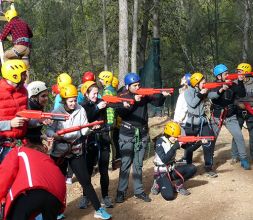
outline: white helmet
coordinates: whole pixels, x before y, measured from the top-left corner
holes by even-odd
[[[40,81],[32,81],[34,82],[29,83],[27,87],[28,94],[28,98],[32,98],[30,97],[35,96],[44,91],[48,89],[45,84],[44,82]]]

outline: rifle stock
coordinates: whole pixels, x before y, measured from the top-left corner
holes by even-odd
[[[64,129],[57,131],[58,136],[59,135],[63,135],[67,133],[69,133],[80,130],[87,127],[92,127],[96,125],[102,124],[105,122],[102,120],[100,121],[95,121],[91,123],[86,124],[81,126],[76,126],[69,128]]]

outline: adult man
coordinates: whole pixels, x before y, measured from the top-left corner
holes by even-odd
[[[29,58],[31,46],[31,39],[33,36],[32,32],[30,28],[27,23],[20,18],[19,19],[18,14],[16,10],[12,8],[5,13],[5,18],[6,18],[8,22],[5,26],[0,36],[0,41],[4,41],[7,37],[10,34],[12,38],[12,41],[14,45],[11,49],[6,51],[4,55],[5,62],[8,59],[22,59],[29,68]]]
[[[28,102],[27,91],[23,85],[26,79],[26,75],[27,67],[22,60],[9,60],[4,63],[1,70],[3,79],[0,80],[0,95],[1,93],[0,100],[0,137],[7,139],[7,138],[16,139],[21,139],[25,136],[27,129],[27,119],[21,117],[17,117],[16,113],[27,108]],[[0,163],[8,152],[10,151],[11,147],[6,147],[0,146]]]
[[[146,202],[150,202],[151,200],[148,195],[146,195],[143,188],[142,179],[142,170],[143,162],[145,151],[148,141],[148,121],[147,104],[150,103],[156,106],[162,106],[165,100],[165,96],[169,96],[169,93],[165,92],[158,96],[146,96],[136,95],[135,93],[140,87],[140,77],[135,73],[128,73],[125,77],[124,82],[127,89],[118,94],[122,97],[135,99],[136,103],[128,108],[123,108],[118,111],[119,115],[122,119],[121,128],[120,126],[119,142],[121,157],[122,164],[120,169],[119,182],[117,191],[116,202],[121,204],[125,198],[125,194],[128,186],[128,182],[130,169],[133,162],[133,177],[134,191],[135,197],[142,200]]]

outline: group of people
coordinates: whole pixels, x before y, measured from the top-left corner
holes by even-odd
[[[0,86],[0,200],[1,204],[0,215],[2,219],[14,220],[39,219],[50,220],[62,218],[66,203],[66,177],[69,181],[73,172],[84,190],[80,201],[79,208],[86,209],[90,202],[95,209],[94,218],[108,219],[112,217],[105,208],[113,208],[114,204],[109,194],[109,185],[110,181],[108,172],[111,158],[112,162],[112,169],[120,168],[118,185],[116,194],[115,203],[121,203],[125,201],[129,182],[129,177],[131,166],[133,167],[133,183],[134,197],[145,202],[151,202],[149,195],[144,192],[142,177],[143,161],[148,142],[148,114],[147,107],[149,103],[158,107],[163,105],[166,98],[171,93],[164,91],[157,95],[138,95],[141,79],[137,73],[127,73],[124,79],[124,86],[118,90],[118,79],[109,71],[102,71],[96,80],[95,74],[91,72],[84,72],[82,79],[82,84],[77,88],[68,72],[57,75],[57,84],[52,86],[52,93],[55,97],[54,106],[48,106],[50,90],[43,81],[34,81],[25,86],[29,65],[26,61],[30,51],[30,40],[32,33],[28,25],[19,19],[16,10],[12,9],[5,13],[8,23],[0,37],[3,41],[9,33],[14,34],[13,38],[15,46],[5,55],[6,61],[2,64]],[[191,194],[184,186],[184,181],[194,176],[197,170],[192,153],[202,145],[204,157],[204,166],[207,176],[212,177],[218,176],[213,167],[215,143],[223,123],[233,136],[232,151],[232,163],[240,162],[242,167],[246,170],[250,169],[249,158],[253,159],[253,118],[245,103],[253,103],[252,80],[247,73],[252,73],[251,65],[247,63],[240,63],[237,68],[238,78],[232,82],[228,77],[228,68],[223,64],[219,64],[214,68],[213,73],[220,85],[211,89],[207,89],[204,74],[197,72],[191,75],[187,73],[183,78],[175,112],[174,120],[165,124],[164,133],[155,140],[154,173],[154,182],[150,192],[154,194],[161,194],[165,200],[174,200],[175,192],[184,195]],[[45,112],[47,108],[51,109],[52,115],[65,116],[64,120],[58,117],[21,117],[18,112],[28,109],[34,110],[38,113]],[[101,201],[96,193],[91,182],[91,176],[97,164],[100,175]],[[245,143],[241,129],[245,121],[250,137],[250,158],[247,156]],[[207,136],[216,138],[193,142],[180,142],[179,136]],[[117,103],[103,100],[104,96],[117,96],[123,99]],[[205,104],[207,100],[211,101],[211,114],[209,118],[205,111]],[[176,153],[179,148],[184,148],[184,156],[179,161],[176,157]],[[91,122],[103,121],[104,122],[87,127]]]

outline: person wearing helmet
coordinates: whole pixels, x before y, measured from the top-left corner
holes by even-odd
[[[192,164],[188,164],[180,165],[175,167],[176,161],[175,162],[176,154],[177,150],[180,149],[180,143],[176,140],[181,134],[181,129],[179,124],[173,121],[169,121],[165,126],[164,130],[164,134],[157,139],[155,143],[154,169],[154,176],[156,184],[157,190],[159,193],[160,191],[162,196],[166,201],[175,199],[174,191],[182,195],[188,196],[190,193],[188,190],[184,188],[184,181],[189,179],[189,178],[193,177],[197,170],[196,166]],[[171,182],[175,180],[175,183]]]
[[[5,62],[2,66],[1,70],[2,74],[2,78],[0,81],[0,95],[1,93],[0,100],[0,135],[4,140],[9,138],[13,140],[16,139],[23,139],[26,133],[27,129],[27,123],[28,119],[21,117],[17,117],[16,114],[17,112],[22,110],[27,109],[28,102],[27,91],[24,85],[26,78],[27,67],[22,60],[10,60]],[[9,147],[0,146],[0,163],[8,152],[12,149]]]
[[[250,169],[250,165],[248,160],[244,138],[236,116],[237,109],[234,103],[237,97],[245,97],[246,93],[243,81],[244,76],[238,76],[237,83],[233,83],[230,87],[224,85],[223,88],[225,88],[220,94],[220,96],[216,98],[212,98],[212,118],[211,116],[212,127],[216,136],[218,136],[223,123],[229,131],[233,137],[237,147],[237,151],[232,149],[231,154],[232,152],[232,157],[231,164],[237,162],[240,158],[241,166],[246,170]],[[215,66],[213,72],[217,82],[222,82],[226,81],[226,77],[228,73],[228,68],[224,64],[220,64]],[[213,90],[217,91],[219,88]]]
[[[77,96],[78,94],[77,89],[73,84],[69,84],[60,88],[60,95],[62,99],[62,105],[59,106],[58,109],[53,110],[54,113],[60,113],[67,114],[70,116],[68,120],[64,121],[54,121],[53,124],[48,126],[46,133],[48,137],[52,138],[53,144],[53,148],[51,152],[51,156],[59,167],[64,175],[65,177],[66,175],[68,163],[76,177],[79,182],[84,189],[92,204],[95,210],[94,217],[99,218],[105,219],[109,219],[112,217],[102,208],[95,191],[90,180],[90,176],[87,169],[86,156],[85,158],[83,150],[84,136],[90,132],[90,128],[84,128],[80,130],[59,136],[57,133],[58,130],[71,127],[84,125],[88,123],[87,115],[83,107],[80,106],[77,102]]]
[[[197,73],[192,74],[190,78],[190,82],[191,86],[184,92],[184,96],[187,104],[187,112],[185,124],[184,128],[186,135],[203,136],[214,136],[212,129],[210,128],[209,121],[205,113],[205,100],[208,98],[218,98],[220,94],[224,88],[221,88],[217,91],[209,91],[203,88],[203,84],[207,82],[206,81],[203,74],[199,72],[195,72]],[[204,156],[205,168],[206,175],[209,177],[217,177],[218,175],[213,170],[213,155],[214,151],[215,143],[214,141],[203,141],[202,144]],[[193,147],[197,143],[189,144],[191,143],[187,144],[186,143],[184,156],[187,164],[192,164],[193,150],[198,149]]]
[[[190,80],[191,74],[187,72],[181,80],[181,86],[182,86],[179,91],[179,95],[176,103],[176,107],[174,113],[174,121],[178,122],[182,126],[184,126],[186,121],[187,109],[187,104],[185,100],[184,93],[186,89],[190,86]]]
[[[29,68],[29,58],[31,47],[31,39],[33,36],[33,34],[29,26],[25,21],[18,17],[18,15],[17,11],[13,8],[11,9],[6,11],[5,16],[5,17],[8,22],[1,33],[0,37],[0,41],[4,41],[10,33],[12,39],[12,43],[14,44],[13,48],[12,48],[8,50],[4,53],[4,57],[5,61],[9,59],[21,59],[24,61],[28,68]]]
[[[113,75],[112,83],[112,87],[116,89],[117,90],[118,90],[119,82],[118,78],[114,76]]]
[[[236,98],[235,103],[237,106],[237,117],[240,127],[242,128],[244,123],[246,123],[247,129],[249,133],[249,139],[250,155],[252,161],[253,159],[253,115],[249,113],[245,107],[244,102],[249,102],[252,107],[253,105],[253,92],[252,88],[253,84],[253,79],[250,77],[245,77],[244,80],[243,80],[246,92],[246,96],[242,98]],[[248,63],[241,63],[237,66],[237,70],[238,74],[246,74],[252,72],[252,66]],[[232,152],[233,158],[237,158],[239,157],[238,153],[237,146],[234,139],[233,138],[232,145]]]
[[[40,81],[34,81],[30,83],[29,83],[27,87],[28,95],[29,100],[28,101],[29,109],[33,110],[44,111],[45,108],[48,102],[48,89],[44,82]],[[51,123],[52,123],[52,121],[48,119],[41,120],[33,119],[29,121],[28,130],[26,136],[26,138],[32,142],[33,143],[42,144],[42,139],[46,140],[45,139],[45,138],[42,134],[42,129],[43,125],[47,125]]]
[[[122,163],[120,169],[119,180],[116,198],[115,202],[120,203],[124,202],[125,198],[126,190],[127,190],[131,165],[133,164],[133,177],[134,192],[135,198],[142,200],[146,202],[150,202],[151,200],[148,195],[144,191],[142,181],[142,169],[145,152],[148,142],[148,116],[147,107],[148,103],[157,106],[162,106],[165,100],[165,97],[169,95],[169,93],[165,92],[156,96],[143,96],[135,94],[140,87],[140,78],[138,74],[134,73],[128,73],[124,79],[126,90],[118,94],[122,97],[125,98],[135,99],[135,103],[128,108],[117,109],[117,111],[122,120],[120,128],[119,140],[121,159]]]
[[[55,85],[52,85],[51,90],[52,96],[55,97],[56,97],[57,94],[59,94],[59,89],[57,84],[53,84]]]
[[[71,76],[67,73],[61,73],[57,78],[57,82],[58,90],[62,89],[60,88],[67,85],[72,84],[72,80]],[[57,109],[61,104],[62,99],[60,95],[61,94],[57,94],[54,101],[54,109]]]
[[[100,174],[100,181],[102,197],[102,204],[104,204],[106,208],[113,208],[113,203],[108,195],[109,181],[109,176],[108,172],[110,156],[110,144],[111,142],[107,125],[103,125],[96,129],[96,133],[92,133],[87,137],[86,154],[86,159],[89,175],[91,176],[93,172],[94,166],[98,163],[99,172]],[[86,81],[82,86],[81,91],[87,100],[83,106],[86,111],[88,120],[89,122],[93,122],[98,120],[102,120],[106,121],[106,107],[114,105],[107,103],[101,99],[98,98],[98,88],[97,84],[93,81]],[[81,201],[80,206],[82,208],[87,208],[90,199],[85,194]]]

